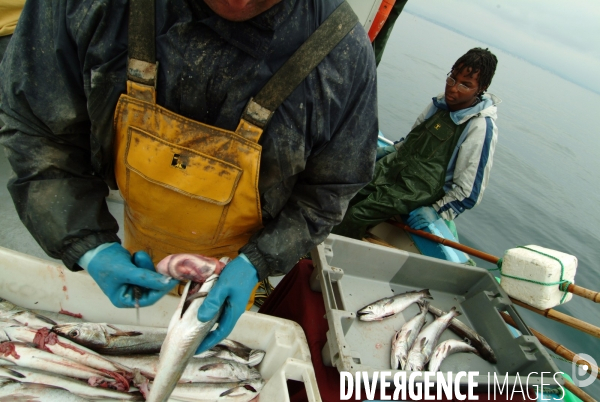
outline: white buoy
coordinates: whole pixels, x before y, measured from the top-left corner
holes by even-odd
[[[577,265],[577,260],[576,256],[534,245],[529,245],[507,250],[502,259],[502,272],[501,285],[508,295],[533,307],[544,310],[568,302],[572,297],[572,293],[567,293],[565,298],[565,292],[560,289],[558,284],[561,280],[561,262],[562,264],[562,279],[574,283]],[[551,282],[556,284],[548,286]]]

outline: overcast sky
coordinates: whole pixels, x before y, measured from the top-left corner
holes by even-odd
[[[516,55],[584,87],[600,93],[600,0],[522,0],[409,0],[405,7],[406,11]]]

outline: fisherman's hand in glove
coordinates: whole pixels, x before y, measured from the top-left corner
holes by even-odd
[[[389,146],[378,147],[376,153],[376,161],[377,161],[390,154],[391,153],[396,152],[396,148],[392,145],[387,145]]]
[[[414,210],[409,213],[408,218],[406,222],[411,228],[416,229],[423,229],[427,227],[438,219],[440,219],[440,217],[433,207],[427,206],[423,206],[425,207],[420,207]]]
[[[178,281],[155,272],[154,266],[149,255],[142,251],[135,253],[133,258],[129,252],[118,243],[107,243],[89,251],[81,257],[77,264],[86,269],[102,290],[116,307],[135,307],[136,301],[133,294],[133,285],[138,286],[142,291],[138,301],[140,307],[152,305],[173,288]]]
[[[259,280],[256,269],[244,254],[241,254],[225,266],[218,279],[201,306],[198,311],[198,320],[202,322],[209,322],[219,311],[223,306],[223,310],[218,321],[219,324],[217,329],[209,333],[197,350],[196,354],[201,353],[211,348],[231,333],[237,321],[245,310],[252,292]]]

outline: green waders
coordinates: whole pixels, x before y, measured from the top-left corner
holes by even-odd
[[[396,215],[407,214],[418,207],[431,205],[445,194],[444,187],[446,170],[454,150],[466,124],[457,125],[451,120],[449,111],[439,109],[432,117],[413,129],[401,148],[378,161],[376,165],[373,180],[352,199],[342,223],[334,228],[332,233],[361,240],[367,229]]]

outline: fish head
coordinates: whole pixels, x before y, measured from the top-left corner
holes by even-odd
[[[100,324],[90,323],[70,323],[66,324],[55,325],[53,329],[54,332],[66,338],[85,346],[89,345],[96,346],[104,346],[108,344],[107,334],[104,329]]]
[[[357,317],[362,321],[377,321],[381,320],[387,316],[384,308],[377,304],[373,304],[365,307],[357,311]]]
[[[418,353],[411,352],[408,356],[406,364],[406,369],[412,371],[423,371],[424,365],[425,367],[426,357],[422,353],[416,352]]]

